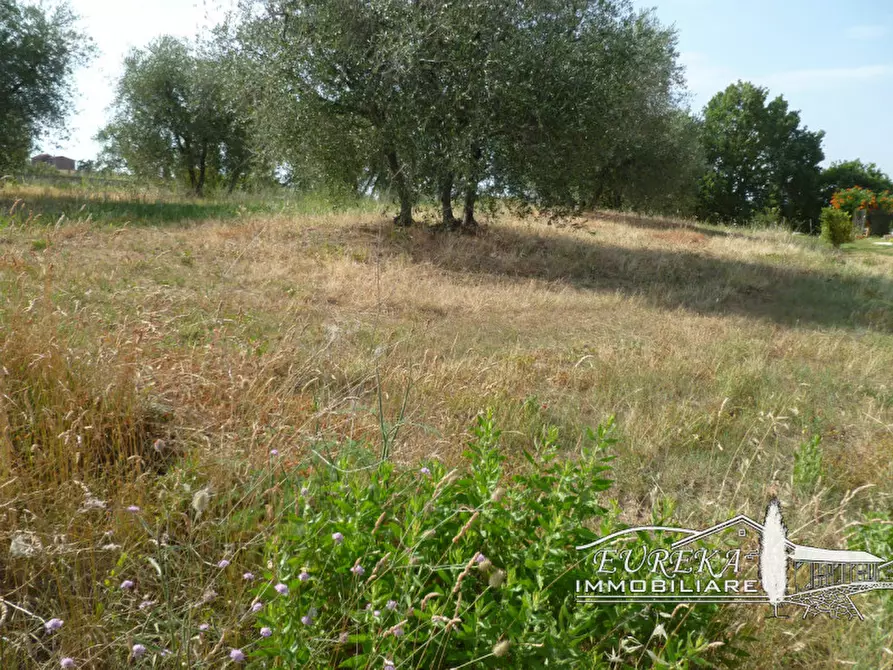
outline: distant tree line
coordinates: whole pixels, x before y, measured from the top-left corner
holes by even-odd
[[[880,191],[893,186],[876,165],[849,160],[821,170],[823,132],[809,130],[781,96],[769,100],[767,90],[741,81],[716,94],[700,114],[690,112],[673,29],[660,24],[651,12],[634,10],[629,0],[248,0],[240,13],[195,43],[165,36],[127,55],[109,124],[97,135],[105,149],[89,170],[125,171],[142,178],[183,183],[196,195],[285,180],[297,188],[330,188],[356,194],[385,194],[395,197],[398,225],[411,225],[416,205],[435,202],[445,227],[474,229],[481,196],[493,196],[546,210],[575,211],[602,207],[698,216],[706,220],[743,223],[766,215],[810,231],[834,190],[857,185]],[[0,67],[11,74],[0,79],[0,153],[8,164],[21,160],[45,127],[58,125],[68,106],[71,69],[89,54],[89,43],[74,28],[74,16],[63,6],[52,13],[16,0],[0,0]]]

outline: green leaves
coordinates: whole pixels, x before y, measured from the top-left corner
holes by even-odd
[[[713,615],[686,614],[677,621],[673,647],[662,638],[649,640],[655,617],[630,605],[590,607],[574,603],[575,581],[581,559],[575,547],[593,539],[593,524],[606,534],[615,526],[598,501],[610,486],[607,448],[614,443],[613,418],[585,434],[585,444],[574,454],[561,447],[554,428],[544,425],[527,467],[508,477],[503,468],[499,431],[493,411],[477,416],[462,467],[450,471],[438,462],[425,464],[426,470],[399,467],[387,461],[365,471],[345,457],[338,460],[336,468],[324,467],[285,485],[286,507],[296,509],[268,547],[274,569],[264,576],[267,584],[254,594],[268,604],[258,624],[272,627],[275,635],[260,642],[257,656],[276,659],[286,667],[357,668],[380,667],[387,658],[398,666],[437,669],[471,664],[475,667],[576,667],[599,664],[619,635],[650,641],[647,646],[663,663],[702,656]],[[281,582],[289,586],[288,595],[277,595],[269,585]],[[305,569],[311,577],[302,581],[298,576]]]
[[[776,206],[784,219],[795,222],[809,222],[818,219],[820,170],[819,163],[824,159],[821,144],[824,132],[812,132],[800,127],[799,112],[788,110],[787,102],[780,96],[766,104],[768,90],[749,83],[739,81],[711,99],[704,111],[703,141],[709,169],[701,182],[699,209],[704,218],[735,222],[747,222],[755,213]]]
[[[0,170],[22,165],[33,143],[45,129],[52,127],[61,128],[71,107],[74,67],[88,61],[94,51],[92,40],[78,30],[76,17],[66,3],[60,3],[51,10],[41,5],[13,0],[0,0],[0,109]]]
[[[143,178],[185,181],[196,195],[202,195],[208,185],[225,184],[231,190],[251,166],[252,154],[249,144],[249,109],[245,101],[226,86],[229,65],[225,53],[204,53],[182,40],[165,35],[155,40],[144,50],[132,50],[125,60],[123,76],[118,84],[113,121],[96,136],[105,143],[105,161],[123,163],[132,172]]]

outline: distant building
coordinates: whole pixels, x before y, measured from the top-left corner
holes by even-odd
[[[62,156],[53,156],[44,153],[36,156],[31,159],[32,165],[36,165],[42,163],[53,166],[60,171],[74,171],[76,166],[75,160]]]

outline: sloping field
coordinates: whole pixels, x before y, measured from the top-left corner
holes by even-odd
[[[539,436],[543,424],[555,425],[562,444],[572,445],[582,430],[615,415],[618,431],[611,490],[626,524],[647,522],[655,509],[670,511],[677,526],[701,528],[741,512],[758,519],[772,493],[781,499],[789,532],[800,542],[841,549],[869,513],[889,513],[893,499],[893,257],[854,250],[836,254],[814,240],[777,230],[736,230],[609,214],[548,225],[540,219],[493,218],[478,237],[395,229],[383,215],[358,212],[313,215],[235,210],[232,216],[137,225],[107,213],[102,224],[86,220],[89,206],[56,226],[28,223],[13,214],[0,222],[0,595],[41,617],[60,616],[95,658],[136,631],[132,622],[117,630],[95,604],[127,559],[113,549],[135,543],[143,530],[123,506],[159,510],[153,538],[188,512],[195,490],[236,491],[241,504],[196,535],[191,551],[209,561],[235,542],[261,547],[275,506],[268,489],[251,478],[276,449],[287,466],[304,467],[316,451],[378,444],[399,464],[437,457],[450,466],[460,457],[475,415],[493,407],[510,468]],[[752,667],[890,667],[893,605],[882,593],[858,601],[866,622],[768,619],[748,645]],[[6,553],[15,536],[33,532],[43,546],[24,565]],[[8,643],[5,654],[49,664],[57,652],[40,638],[27,649]],[[771,612],[728,608],[721,613],[730,627],[755,623]],[[235,581],[217,591],[218,599],[237,598],[244,587]],[[185,557],[171,589],[188,589]],[[16,198],[3,192],[4,214]],[[819,435],[818,451],[803,447]]]

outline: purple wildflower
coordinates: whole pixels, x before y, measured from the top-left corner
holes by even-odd
[[[148,600],[144,600],[146,601],[142,601],[139,605],[139,609],[141,610],[145,610],[151,608],[156,602],[157,601]]]
[[[306,569],[299,574],[298,579],[303,582],[309,580],[310,576],[306,571]]]
[[[142,656],[146,652],[146,648],[144,645],[137,643],[132,646],[132,655],[134,658],[138,658]]]
[[[373,612],[373,616],[378,617],[379,617],[381,613],[380,610],[374,610]]]
[[[475,559],[476,563],[480,564],[487,560],[485,556],[481,553],[480,552],[476,555]]]
[[[218,562],[217,567],[223,569],[224,569],[230,565],[230,561],[226,559],[222,559]]]
[[[344,538],[343,534],[339,532],[335,532],[332,536],[333,541],[337,544],[341,544],[343,542]]]
[[[206,631],[210,629],[210,625],[207,623],[203,623],[198,626],[199,631]]]
[[[45,628],[47,632],[52,632],[57,631],[62,628],[64,621],[60,619],[56,618],[52,618],[45,623]]]
[[[400,637],[404,635],[404,629],[400,626],[396,626],[392,631],[393,635],[396,637]]]
[[[392,660],[385,659],[384,664],[384,670],[395,670],[395,666]]]
[[[131,580],[127,579],[122,582],[120,586],[121,590],[128,590],[134,587],[134,582]]]
[[[431,475],[431,473],[430,469],[426,467],[422,467],[420,471],[421,474],[427,477]]]
[[[64,669],[71,669],[76,667],[75,660],[69,657],[63,657],[60,662],[60,667]]]
[[[267,638],[271,636],[272,634],[272,630],[268,627],[262,627],[260,631],[261,638],[262,637]]]
[[[289,595],[289,590],[288,586],[283,583],[278,583],[274,588],[279,594],[284,595]]]
[[[131,505],[126,508],[128,512],[135,513],[141,512],[140,511],[140,507],[139,507],[135,505]]]
[[[259,601],[254,603],[251,607],[251,612],[256,613],[262,610],[265,604],[261,601]]]
[[[302,497],[306,497],[307,496],[309,492],[308,488],[304,487],[302,487],[300,491],[300,493]]]
[[[231,660],[236,663],[241,663],[245,661],[246,657],[242,650],[233,648],[235,649],[231,649],[229,656]]]
[[[243,580],[248,581],[252,581],[255,579],[255,575],[253,573],[249,572],[245,572],[242,577],[243,577]]]
[[[309,613],[301,617],[301,621],[304,625],[308,626],[312,625],[313,621],[313,618]]]
[[[365,574],[365,570],[362,565],[356,564],[356,565],[352,567],[350,571],[354,574],[358,576],[362,576]]]
[[[397,609],[397,602],[393,600],[389,600],[386,605],[386,609],[393,611]]]
[[[273,449],[271,450],[270,451],[270,455],[274,457],[279,455],[279,453],[278,449]]]

